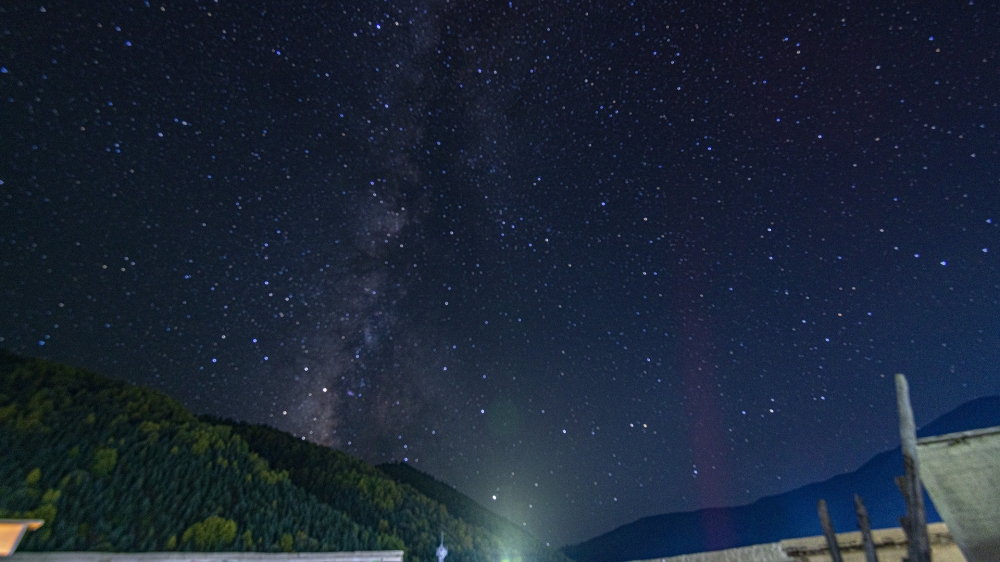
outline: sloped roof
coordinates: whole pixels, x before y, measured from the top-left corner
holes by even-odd
[[[1000,426],[948,434],[919,439],[917,444],[922,481],[937,509],[969,562],[1000,561]]]

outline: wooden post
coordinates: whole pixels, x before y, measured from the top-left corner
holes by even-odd
[[[896,374],[895,378],[902,450],[904,461],[905,476],[895,478],[896,482],[904,498],[906,506],[906,515],[900,518],[900,522],[908,541],[908,555],[905,562],[931,562],[930,550],[922,488],[919,476],[919,459],[917,454],[915,422],[909,398],[908,382],[903,374]]]
[[[859,529],[861,533],[866,560],[866,562],[878,562],[878,558],[871,532],[869,516],[861,497],[855,493],[854,499]]]
[[[828,510],[827,505],[824,499],[820,499],[817,506],[820,522],[831,554],[832,562],[842,562],[842,558],[836,536]]]

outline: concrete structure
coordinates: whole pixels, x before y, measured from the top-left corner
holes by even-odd
[[[711,552],[705,552],[651,560],[641,562],[830,562],[832,559],[824,536],[816,536]],[[872,530],[873,539],[880,562],[901,562],[907,553],[907,543],[902,528]],[[967,562],[944,523],[928,524],[929,539],[934,562]],[[866,562],[860,532],[837,533],[837,541],[844,562]]]
[[[799,562],[826,562],[831,560],[825,538],[821,536],[780,541],[782,549],[789,559]],[[933,562],[967,562],[944,522],[926,525]],[[907,555],[907,540],[902,528],[872,530],[872,536],[880,562],[901,562]],[[866,562],[860,532],[856,532],[837,534],[837,540],[844,562]]]
[[[181,552],[124,553],[81,552],[19,552],[4,560],[11,562],[402,562],[403,550],[388,551],[327,552],[321,553],[285,553],[225,552],[215,553]]]
[[[970,562],[1000,561],[1000,427],[988,428],[929,437],[918,440],[917,447],[922,469],[922,480],[938,511]]]
[[[36,530],[44,524],[44,520],[0,519],[0,556],[6,557],[14,553],[26,532]]]

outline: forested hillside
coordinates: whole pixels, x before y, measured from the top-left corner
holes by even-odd
[[[543,552],[534,552],[540,548],[545,549],[535,537],[515,524],[495,514],[445,483],[404,463],[379,464],[375,467],[400,483],[410,485],[420,493],[432,498],[447,507],[451,514],[470,524],[488,529],[494,534],[500,537],[508,544],[516,544],[521,552],[533,559],[542,557]]]
[[[450,515],[444,506],[355,458],[299,440],[269,427],[207,422],[199,419],[174,400],[160,393],[59,364],[0,353],[0,518],[45,518],[44,528],[28,535],[19,550],[161,551],[166,550],[226,551],[301,551],[405,549],[407,562],[429,562],[442,529],[449,540],[449,562],[515,560],[520,554],[492,532]],[[559,553],[543,548],[536,552],[552,562],[567,560]]]

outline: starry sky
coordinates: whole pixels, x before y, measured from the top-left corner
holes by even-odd
[[[63,361],[165,391],[199,413],[264,423],[377,463],[406,460],[557,546],[580,541],[646,515],[742,503],[855,469],[873,454],[897,445],[892,373],[908,374],[919,425],[974,397],[1000,393],[1000,210],[998,6],[995,2],[827,1],[700,2],[391,0],[348,3],[210,0],[113,0],[48,3],[13,0],[0,9],[0,347]]]

